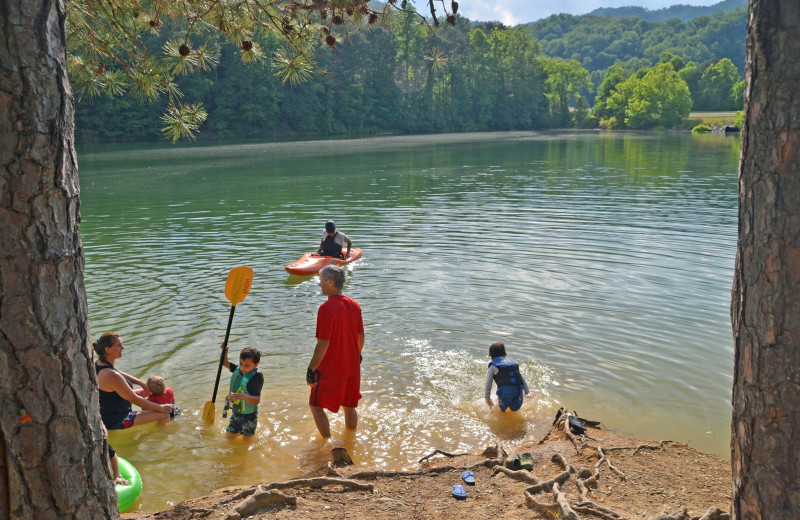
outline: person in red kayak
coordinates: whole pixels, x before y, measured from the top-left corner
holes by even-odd
[[[327,256],[339,258],[349,258],[352,245],[352,241],[342,232],[336,231],[336,227],[334,221],[327,221],[325,227],[319,247],[316,254],[320,256]],[[347,251],[343,256],[342,252],[342,244],[347,243]]]

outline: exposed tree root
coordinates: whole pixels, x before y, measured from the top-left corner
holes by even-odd
[[[526,491],[534,495],[540,493],[547,491],[552,491],[554,484],[562,485],[570,478],[570,474],[568,471],[564,471],[555,477],[547,481],[541,482],[526,489]]]
[[[580,520],[580,518],[572,508],[568,499],[564,493],[560,491],[559,483],[554,483],[552,487],[552,492],[558,505],[561,514],[560,518],[564,520]]]
[[[626,481],[627,479],[624,473],[613,465],[610,461],[605,455],[602,447],[597,447],[599,458],[594,467],[597,471],[604,462],[613,472],[617,474],[622,481]]]
[[[584,501],[573,505],[574,510],[579,513],[595,516],[603,520],[627,520],[623,517],[616,512],[598,505],[591,501]]]
[[[603,520],[626,520],[623,516],[590,500],[590,491],[598,486],[601,468],[604,463],[624,482],[628,481],[625,473],[615,466],[606,455],[603,447],[597,446],[598,459],[593,469],[583,468],[576,471],[562,454],[554,454],[550,459],[564,471],[553,479],[530,486],[524,492],[527,506],[540,512],[568,520],[581,520],[579,514],[589,516]],[[578,455],[582,455],[583,448],[587,446],[585,434],[577,436],[572,433],[569,424],[570,413],[565,408],[561,408],[556,416],[554,426],[545,438],[555,431],[562,430],[575,448]],[[671,441],[662,441],[657,445],[644,444],[637,446],[607,448],[607,451],[632,450],[632,456],[642,450],[663,450]],[[580,496],[580,501],[570,501],[561,488],[572,474],[576,474],[576,483]],[[502,468],[495,468],[493,475],[503,473],[518,480],[536,480],[535,476],[526,471],[513,471]],[[688,520],[685,508],[672,514],[663,513],[647,520]],[[730,520],[729,515],[716,508],[712,508],[699,520]],[[555,499],[556,503],[541,501],[534,495],[551,490]],[[589,427],[600,427],[600,422],[583,420]]]
[[[595,470],[594,474],[592,474],[588,477],[580,478],[577,479],[577,485],[581,495],[581,500],[584,502],[590,502],[588,494],[590,489],[597,487],[597,481],[599,478],[599,470]],[[583,473],[584,469],[580,472]]]
[[[582,455],[582,451],[585,443],[581,438],[580,442],[576,437],[570,430],[568,418],[569,414],[564,413],[559,420],[563,424],[563,428],[566,435],[575,447],[578,455]]]
[[[498,458],[494,459],[488,459],[468,466],[469,469],[473,469],[479,467],[485,467],[489,468],[503,465],[503,460]]]
[[[561,470],[567,471],[571,473],[575,473],[574,467],[570,465],[562,455],[557,453],[552,456],[551,461],[559,465],[563,469]]]
[[[375,485],[356,481],[349,478],[317,477],[306,479],[298,479],[282,482],[276,482],[261,486],[262,490],[283,489],[289,488],[308,487],[315,489],[321,488],[325,486],[332,486],[337,485],[349,489],[372,491]]]
[[[645,449],[656,450],[660,451],[664,449],[665,445],[674,441],[667,440],[661,440],[657,446],[642,444],[635,448],[632,453],[632,456],[636,455],[637,452]]]
[[[326,470],[327,476],[331,477],[342,478],[347,478],[343,475],[333,467],[332,463],[329,462],[327,466],[326,465]]]
[[[534,496],[527,491],[523,491],[526,498],[526,506],[538,512],[555,516],[560,512],[558,504],[546,502],[541,502],[537,500]]]
[[[516,480],[535,485],[539,483],[539,479],[527,470],[513,470],[506,468],[502,466],[498,466],[493,469],[492,476],[494,476],[501,473],[507,476]]]
[[[683,508],[672,513],[668,513],[664,512],[658,514],[650,517],[646,520],[689,520],[687,508]]]
[[[720,508],[712,507],[698,520],[730,520],[730,514],[719,509]]]
[[[417,462],[421,463],[429,459],[437,454],[445,455],[443,456],[450,458],[459,456],[470,455],[466,453],[458,453],[454,454],[448,453],[438,449],[435,449],[432,453],[422,458]]]
[[[458,469],[454,466],[443,466],[441,467],[431,468],[419,471],[391,471],[377,470],[363,471],[351,474],[348,478],[353,479],[359,479],[374,480],[380,478],[387,478],[401,476],[418,476],[427,474],[448,472]]]
[[[284,505],[296,506],[297,501],[296,497],[285,495],[275,490],[265,490],[260,485],[261,489],[257,489],[253,494],[238,505],[226,515],[225,520],[239,520],[244,517],[251,516],[260,510],[267,506],[279,504]]]
[[[235,494],[230,497],[220,500],[219,504],[224,504],[240,500],[248,497],[254,493],[257,490],[257,486],[253,486],[253,487],[245,489]]]
[[[356,479],[375,480],[379,478],[388,478],[400,476],[418,476],[428,474],[444,473],[461,469],[474,469],[480,467],[485,467],[489,468],[498,466],[502,466],[506,453],[500,445],[494,447],[490,447],[485,450],[483,454],[498,454],[499,458],[491,458],[468,466],[458,467],[451,465],[424,469],[417,471],[394,471],[374,470],[357,472],[349,475],[348,479]],[[437,449],[429,455],[419,460],[421,462],[437,454],[441,454],[450,458],[469,454],[451,454]],[[328,473],[335,472],[336,476],[342,477],[336,470],[329,466]]]

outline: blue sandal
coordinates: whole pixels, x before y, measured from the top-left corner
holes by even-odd
[[[462,480],[468,485],[475,485],[475,475],[473,471],[469,470],[468,471],[464,471],[461,475]]]
[[[452,496],[457,499],[461,500],[466,499],[467,494],[466,491],[463,486],[457,484],[453,486],[452,492]]]

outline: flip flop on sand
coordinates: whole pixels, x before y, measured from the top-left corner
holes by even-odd
[[[505,466],[510,469],[515,470],[521,469],[521,462],[519,454],[515,454],[505,460]]]
[[[531,453],[523,453],[520,457],[520,464],[521,468],[529,471],[533,471],[533,461]]]
[[[475,485],[475,475],[473,471],[469,470],[468,471],[464,471],[461,475],[462,480],[468,485]]]
[[[466,491],[463,486],[457,484],[453,486],[452,492],[452,496],[457,499],[461,500],[466,499],[467,494]]]

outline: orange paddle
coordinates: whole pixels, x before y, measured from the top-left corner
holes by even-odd
[[[229,273],[225,288],[225,296],[231,304],[231,308],[223,346],[227,346],[236,305],[245,299],[251,287],[253,276],[253,272],[252,268],[245,266],[240,266],[232,269]],[[222,368],[227,353],[225,349],[221,349],[220,360],[213,393],[211,401],[206,402],[203,412],[203,418],[208,422],[214,422],[215,418],[215,402]]]

